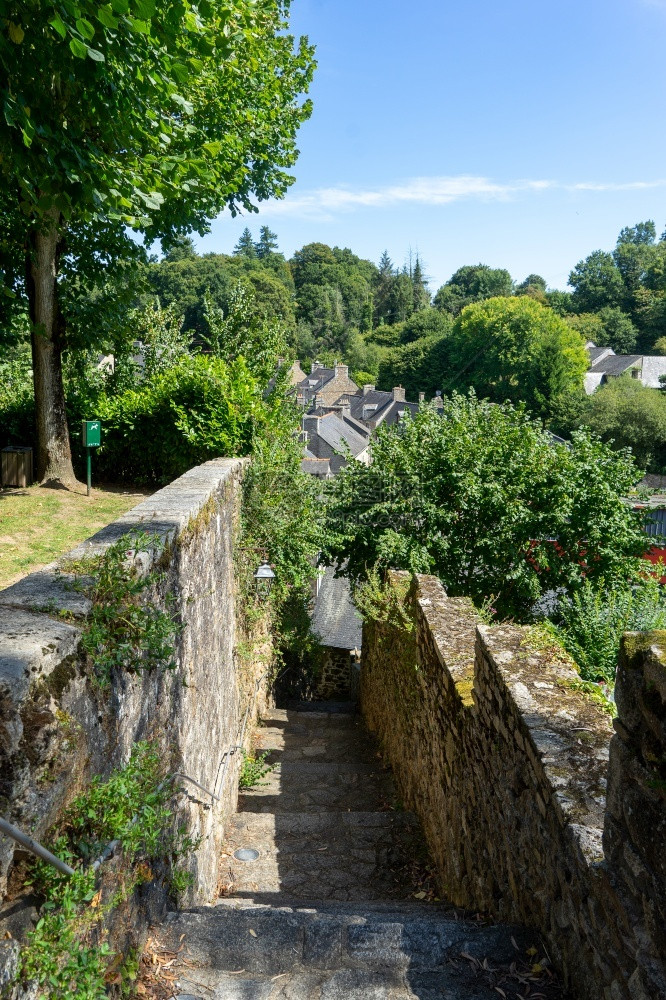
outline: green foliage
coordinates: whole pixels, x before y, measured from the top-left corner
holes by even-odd
[[[212,353],[230,363],[244,357],[252,375],[265,384],[269,381],[275,369],[277,359],[285,354],[286,344],[284,329],[277,323],[268,323],[260,317],[254,307],[254,295],[239,281],[232,292],[226,317],[212,302],[207,295],[204,300],[205,316],[208,329],[205,340]]]
[[[241,516],[241,537],[237,548],[237,576],[246,616],[256,613],[261,602],[256,593],[253,574],[260,561],[268,557],[276,575],[268,606],[277,650],[287,651],[302,660],[311,656],[319,645],[310,626],[311,585],[316,575],[316,560],[325,532],[324,524],[325,512],[321,499],[319,482],[300,469],[302,447],[295,435],[299,416],[294,405],[284,397],[284,386],[279,381],[274,391],[282,423],[276,426],[275,433],[255,440],[253,459],[244,476]]]
[[[631,448],[638,465],[650,472],[660,473],[666,469],[666,398],[660,390],[646,387],[637,379],[625,375],[610,380],[586,399],[580,422],[592,430],[615,448]]]
[[[406,399],[415,400],[421,390],[429,397],[449,388],[452,374],[450,363],[450,352],[447,337],[424,337],[388,352],[379,364],[377,387],[383,390],[389,390],[395,386],[401,385],[406,389]]]
[[[1,429],[0,448],[9,445],[29,445],[32,440],[32,427],[34,419],[34,408],[32,390],[32,361],[27,345],[6,350],[0,363],[0,425]]]
[[[241,1],[232,8],[211,1],[195,13],[185,5],[134,0],[112,7],[81,0],[63,7],[54,0],[39,4],[20,2],[5,4],[5,23],[15,27],[0,34],[0,58],[3,68],[2,98],[5,126],[0,138],[0,162],[6,185],[21,192],[15,208],[33,220],[58,217],[87,224],[112,221],[149,231],[152,237],[177,234],[188,228],[200,228],[226,204],[252,210],[251,193],[260,198],[283,194],[291,179],[282,170],[295,162],[295,135],[300,123],[310,115],[310,104],[299,100],[313,72],[312,50],[303,38],[298,46],[286,32],[285,4],[271,0],[260,7]]]
[[[357,583],[353,590],[354,604],[366,622],[383,622],[394,628],[409,632],[413,631],[414,623],[409,601],[410,578],[395,578],[391,580],[383,580],[377,570],[371,569],[364,580]]]
[[[621,578],[608,585],[602,577],[595,581],[586,580],[578,591],[571,596],[561,599],[558,609],[557,633],[566,649],[579,665],[582,678],[587,681],[602,681],[612,685],[614,681],[621,636],[627,631],[647,631],[666,628],[666,594],[657,574],[650,574],[632,585]]]
[[[455,375],[454,385],[462,387],[471,386],[480,394],[496,402],[524,402],[529,410],[536,415],[547,417],[553,405],[561,405],[561,400],[580,389],[589,361],[582,338],[551,310],[529,296],[509,298],[494,298],[466,307],[457,320],[447,343],[450,349],[450,362]]]
[[[249,454],[256,432],[270,424],[270,413],[263,403],[261,385],[251,374],[244,359],[240,358],[229,364],[214,356],[187,356],[169,369],[158,374],[136,389],[128,389],[117,396],[104,396],[99,401],[96,415],[103,423],[103,443],[97,454],[96,466],[100,475],[117,482],[167,483],[194,466],[216,457]]]
[[[656,240],[656,229],[652,220],[623,229],[612,254],[597,250],[577,264],[568,281],[574,288],[572,303],[578,312],[605,313],[606,343],[620,353],[615,346],[615,340],[623,351],[632,350],[632,328],[637,333],[640,351],[649,352],[666,327],[666,240]]]
[[[486,265],[480,264],[473,266],[469,265],[461,267],[453,275],[437,292],[434,299],[434,304],[436,308],[456,316],[469,304],[495,297],[512,295],[513,285],[510,273],[503,269],[494,269]]]
[[[242,761],[239,776],[239,790],[247,789],[266,783],[262,780],[265,776],[275,769],[275,764],[272,765],[266,764],[266,760],[269,755],[270,751],[258,753],[252,753],[242,750]]]
[[[499,613],[526,617],[534,601],[545,591],[562,586],[574,591],[588,577],[628,574],[647,546],[642,513],[631,509],[623,499],[640,477],[629,455],[614,452],[595,438],[576,431],[569,447],[554,444],[539,422],[507,404],[500,406],[455,394],[438,411],[431,403],[396,428],[381,428],[373,444],[373,465],[350,464],[328,485],[330,535],[324,550],[329,563],[344,564],[353,581],[363,581],[371,569],[395,568],[437,574],[450,594],[469,596],[479,605],[492,596]]]
[[[202,341],[208,331],[205,315],[205,303],[206,299],[226,315],[230,313],[232,295],[239,282],[254,296],[253,309],[258,318],[270,321],[279,321],[292,337],[295,329],[295,319],[293,299],[293,280],[288,266],[281,255],[272,253],[258,258],[251,258],[244,255],[227,256],[219,254],[207,254],[201,258],[195,254],[172,259],[170,255],[163,261],[149,265],[146,271],[147,281],[164,306],[172,305],[184,318],[184,329],[190,331],[197,342]]]
[[[79,580],[77,586],[90,598],[92,605],[84,627],[81,643],[91,660],[98,683],[108,685],[113,669],[124,669],[134,672],[142,670],[171,669],[175,666],[174,647],[180,627],[172,615],[142,598],[145,592],[159,584],[160,576],[155,572],[141,574],[137,568],[137,559],[143,552],[153,559],[160,546],[159,537],[133,531],[122,537],[89,565],[78,566],[78,570],[89,570],[94,577],[90,583]]]
[[[32,884],[45,899],[35,928],[28,934],[27,945],[22,951],[18,976],[22,982],[36,984],[38,1000],[100,1000],[107,997],[107,975],[113,957],[104,938],[104,919],[119,903],[128,898],[136,887],[154,876],[144,861],[167,856],[175,857],[188,846],[180,831],[175,837],[167,832],[172,822],[172,814],[167,804],[172,790],[163,781],[163,757],[156,745],[145,742],[134,745],[128,764],[112,772],[108,779],[95,778],[88,790],[74,800],[62,819],[61,833],[53,847],[55,853],[76,869],[73,877],[64,876],[42,861],[35,863]],[[117,839],[124,849],[124,866],[115,877],[117,884],[103,900],[101,892],[96,892],[96,875],[89,866],[107,844]]]

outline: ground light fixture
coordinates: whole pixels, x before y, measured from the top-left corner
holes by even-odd
[[[259,856],[260,856],[259,851],[253,848],[241,848],[234,851],[233,857],[237,860],[244,862],[252,862],[258,860]]]
[[[254,577],[256,590],[259,595],[265,598],[270,594],[275,577],[275,575],[269,563],[264,561],[254,573]]]

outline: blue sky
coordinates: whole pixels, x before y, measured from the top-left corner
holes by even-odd
[[[230,252],[245,224],[256,234],[264,222],[278,233],[281,248],[288,256],[305,243],[316,241],[343,246],[376,262],[385,247],[395,262],[402,265],[410,248],[422,256],[433,291],[461,265],[481,262],[508,268],[517,281],[534,271],[543,275],[552,287],[565,288],[570,267],[597,247],[611,249],[622,226],[653,218],[660,233],[666,228],[666,45],[666,0],[562,0],[547,2],[476,0],[292,0],[292,30],[316,43],[319,66],[311,93],[315,112],[300,132],[296,182],[282,202],[264,203],[259,213],[233,220],[227,213],[213,223],[210,235],[196,241],[200,252]]]

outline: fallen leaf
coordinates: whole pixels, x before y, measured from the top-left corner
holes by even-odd
[[[257,937],[257,933],[254,929],[250,928],[249,930],[249,934],[256,938]]]

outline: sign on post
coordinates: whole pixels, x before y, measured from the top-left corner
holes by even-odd
[[[87,495],[90,496],[91,488],[91,448],[100,446],[101,442],[101,424],[99,420],[82,420],[82,436],[83,444],[86,449],[87,461]]]

